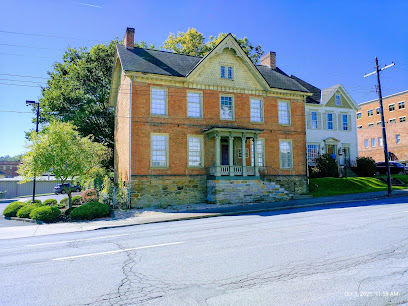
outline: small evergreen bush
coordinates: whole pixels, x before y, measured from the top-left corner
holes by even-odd
[[[60,204],[56,204],[52,207],[55,207],[59,209],[62,209],[66,207],[66,205],[64,204],[58,203]]]
[[[82,197],[80,196],[74,196],[72,199],[72,205],[81,205],[82,203]]]
[[[373,158],[369,157],[358,157],[356,160],[357,165],[355,169],[356,174],[361,177],[373,177],[376,173],[376,164]]]
[[[313,170],[313,175],[317,175],[314,177],[321,177],[319,178],[328,177],[338,177],[338,166],[335,160],[331,155],[326,153],[326,154],[319,155],[315,160],[317,169]]]
[[[55,221],[60,216],[61,212],[58,208],[51,206],[42,206],[36,208],[32,210],[30,214],[30,218],[35,220],[48,222],[53,221]]]
[[[32,203],[32,199],[28,200],[24,203],[32,204],[36,203],[34,204],[40,204],[43,202],[41,200],[37,199],[34,200],[34,203]]]
[[[20,208],[17,213],[16,216],[20,218],[30,218],[30,213],[36,208],[43,206],[42,204],[34,203],[36,204],[32,204],[26,205]]]
[[[82,202],[85,203],[92,202],[96,202],[98,201],[97,192],[95,189],[88,189],[84,191],[82,195]]]
[[[54,206],[56,205],[58,201],[55,199],[48,199],[44,201],[43,204],[47,206]]]
[[[64,205],[64,207],[68,205],[69,203],[69,198],[64,198],[60,200],[60,204]]]
[[[3,214],[6,217],[16,217],[16,215],[20,208],[27,205],[25,204],[27,203],[21,202],[16,201],[11,203],[4,209]]]
[[[105,204],[98,202],[90,202],[74,209],[73,210],[70,214],[70,218],[73,220],[90,220],[103,217],[109,216],[109,206]]]

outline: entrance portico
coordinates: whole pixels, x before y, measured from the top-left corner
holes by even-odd
[[[253,143],[257,143],[258,135],[264,130],[252,129],[228,128],[222,128],[216,127],[203,132],[208,136],[209,139],[214,138],[215,140],[215,156],[214,165],[210,167],[210,175],[219,176],[259,176],[259,168],[257,156],[257,146],[253,145],[250,153],[246,145],[248,139],[252,139]],[[250,154],[254,164],[247,166],[246,158],[249,158]]]

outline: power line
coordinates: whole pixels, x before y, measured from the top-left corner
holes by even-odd
[[[48,78],[36,76],[18,75],[14,74],[1,74],[0,72],[0,75],[13,76],[20,77],[33,78],[48,79],[50,78]]]
[[[19,35],[35,36],[40,37],[54,38],[61,39],[65,39],[82,40],[98,42],[102,42],[104,41],[98,40],[82,38],[80,38],[61,36],[50,35],[40,34],[31,33],[17,32],[0,30],[0,33],[12,34]]]

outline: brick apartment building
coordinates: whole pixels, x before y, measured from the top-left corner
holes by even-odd
[[[297,82],[289,77],[275,65],[275,52],[269,52],[261,60],[261,65],[254,65],[230,33],[205,57],[197,57],[134,47],[134,29],[127,28],[123,45],[118,45],[110,99],[116,110],[115,135],[115,176],[118,181],[131,182],[131,206],[146,206],[158,204],[197,203],[233,203],[251,201],[268,201],[288,197],[289,192],[303,192],[307,191],[306,170],[305,99],[312,94]]]
[[[408,125],[407,121],[408,113],[408,108],[407,104],[408,98],[408,90],[402,92],[390,95],[383,98],[384,115],[387,137],[388,150],[390,153],[390,159],[403,162],[408,161]],[[383,143],[379,99],[358,104],[361,108],[357,113],[357,126],[358,136],[359,156],[370,156],[377,162],[384,161]]]
[[[18,176],[19,174],[17,173],[18,167],[21,163],[20,161],[0,161],[0,171],[3,177],[4,176],[6,178],[12,178]]]

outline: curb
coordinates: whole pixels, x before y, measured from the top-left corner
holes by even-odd
[[[139,223],[120,225],[105,226],[97,228],[90,230],[99,230],[113,228],[117,228],[133,226],[145,224],[151,224],[168,222],[189,220],[209,218],[214,217],[227,216],[248,214],[261,212],[276,211],[290,209],[306,208],[311,207],[321,206],[334,204],[349,203],[358,201],[363,202],[374,200],[378,200],[384,198],[389,198],[402,197],[407,195],[393,195],[389,196],[385,195],[367,199],[353,200],[349,200],[326,202],[311,204],[297,205],[273,207],[269,208],[248,210],[237,211],[233,212],[217,213],[210,213],[197,216],[186,217],[182,217],[174,219],[151,221],[144,221]],[[178,212],[181,213],[189,213],[187,212]]]
[[[34,220],[26,218],[12,217],[7,217],[3,216],[4,219],[9,220],[20,221],[29,223],[40,224],[45,224],[45,222],[41,221]]]

